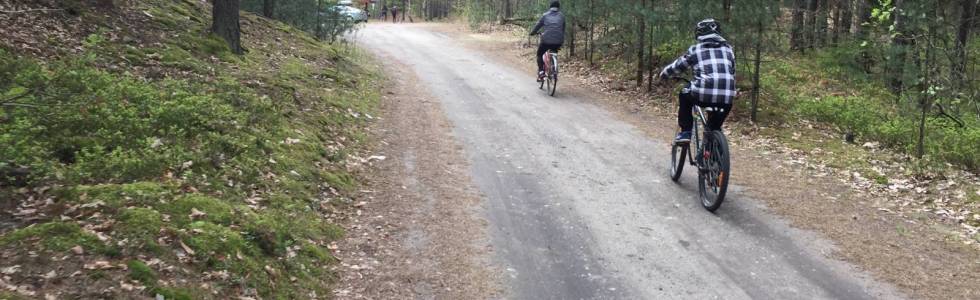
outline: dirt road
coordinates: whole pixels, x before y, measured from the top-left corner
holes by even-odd
[[[739,195],[738,170],[733,170],[733,186],[728,200],[716,215],[707,212],[697,203],[694,177],[689,171],[678,186],[667,177],[668,145],[648,137],[603,109],[560,86],[556,97],[546,96],[533,81],[532,75],[463,47],[448,35],[413,25],[372,24],[361,31],[358,42],[383,57],[409,67],[440,106],[453,127],[452,134],[461,146],[469,178],[483,197],[477,216],[487,219],[487,235],[493,250],[490,259],[504,274],[505,297],[523,299],[588,299],[599,298],[664,299],[677,298],[772,299],[835,298],[839,299],[902,298],[892,287],[877,282],[845,263],[825,258],[833,246],[811,233],[791,228],[778,218],[766,213],[759,202]]]

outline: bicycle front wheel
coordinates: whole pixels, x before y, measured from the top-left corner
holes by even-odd
[[[719,208],[724,200],[727,190],[728,184],[730,177],[730,158],[729,147],[726,136],[720,131],[706,131],[704,135],[705,143],[703,152],[698,154],[702,160],[702,165],[699,171],[699,197],[704,208],[712,213]]]

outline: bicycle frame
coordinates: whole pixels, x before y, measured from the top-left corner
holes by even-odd
[[[701,133],[710,131],[707,124],[710,116],[715,110],[721,110],[721,108],[714,108],[710,111],[707,111],[699,105],[695,105],[692,109],[692,113],[694,116],[694,126],[692,130],[692,144],[696,146],[696,151],[692,153],[689,151],[690,156],[694,156],[694,153],[703,153],[703,148],[704,144],[701,140]],[[700,169],[704,167],[700,164],[700,160],[695,160],[695,157],[690,157],[690,161],[691,165],[696,166]],[[699,130],[703,128],[705,130]]]
[[[558,53],[551,51],[547,51],[543,56],[543,60],[545,64],[545,69],[546,75],[556,74],[558,70]]]

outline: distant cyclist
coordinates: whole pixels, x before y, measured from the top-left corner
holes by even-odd
[[[536,55],[538,70],[538,81],[542,81],[545,75],[543,55],[548,51],[558,51],[564,42],[565,24],[565,18],[559,10],[560,6],[559,1],[555,0],[550,3],[549,11],[543,14],[529,35],[537,35],[542,29],[540,43]]]
[[[675,142],[689,142],[693,125],[692,107],[696,104],[706,107],[718,107],[723,108],[723,112],[714,113],[708,122],[708,128],[712,130],[720,130],[732,106],[736,93],[736,68],[734,51],[729,43],[723,38],[720,23],[711,18],[696,23],[695,36],[698,43],[690,47],[685,54],[664,69],[660,74],[660,80],[666,80],[670,76],[674,76],[683,72],[689,68],[693,68],[693,78],[689,87],[679,95],[678,123],[682,130],[675,138]]]

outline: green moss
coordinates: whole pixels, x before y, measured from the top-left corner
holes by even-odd
[[[156,241],[156,237],[164,226],[161,214],[155,210],[148,208],[132,208],[123,210],[118,217],[119,224],[116,232],[129,241],[131,245],[157,253],[161,250]]]
[[[193,54],[182,48],[174,46],[167,46],[158,50],[161,62],[164,66],[175,67],[183,70],[192,71],[198,73],[206,73],[208,70],[207,64],[200,59],[194,56]]]
[[[231,52],[227,42],[221,38],[213,34],[203,34],[185,33],[180,36],[181,41],[175,42],[176,45],[188,51],[198,57],[202,58],[206,58],[214,55],[224,61],[237,61],[240,59]]]
[[[159,287],[152,290],[153,293],[161,295],[164,299],[183,300],[191,300],[196,298],[193,297],[194,293],[187,289],[168,287]]]
[[[240,233],[220,225],[203,221],[196,221],[187,226],[191,233],[186,236],[184,240],[196,253],[199,258],[211,261],[220,260],[233,257],[239,253],[246,255],[252,256],[257,253],[256,249],[250,245]]]
[[[36,109],[11,109],[8,114],[18,122],[0,122],[0,149],[0,155],[35,170],[37,181],[56,186],[55,200],[66,207],[102,202],[77,211],[85,217],[97,212],[116,223],[107,234],[113,237],[113,245],[122,240],[131,279],[148,285],[147,297],[158,293],[169,299],[190,299],[203,293],[190,286],[166,287],[153,284],[169,274],[157,273],[134,257],[156,257],[172,265],[177,259],[155,243],[161,234],[175,237],[194,250],[193,271],[226,270],[235,275],[231,280],[215,280],[214,290],[223,294],[242,287],[256,289],[263,298],[304,298],[311,290],[327,296],[331,274],[326,265],[336,261],[320,244],[342,237],[343,229],[324,220],[315,200],[324,182],[346,192],[356,188],[356,179],[338,165],[367,139],[360,132],[367,120],[350,116],[348,109],[361,113],[376,113],[379,96],[375,77],[364,67],[358,52],[325,45],[280,22],[245,14],[254,44],[245,59],[231,54],[223,40],[207,33],[207,3],[190,0],[133,2],[139,9],[154,16],[142,29],[165,38],[148,49],[106,38],[126,29],[110,29],[90,38],[84,59],[65,53],[66,61],[35,62],[0,51],[0,82],[8,83],[0,96],[13,96],[44,86],[44,99],[23,98],[24,103],[43,104]],[[6,233],[0,239],[1,246],[51,251],[82,245],[90,254],[119,252],[78,228],[77,224],[41,224]],[[120,279],[114,272],[89,271],[90,280],[97,284]],[[263,210],[246,207],[243,197],[259,196]],[[322,146],[341,140],[346,146],[334,152]],[[302,143],[285,145],[280,142],[287,138],[301,138]],[[17,194],[0,188],[0,197]],[[288,256],[297,244],[301,246],[296,256]],[[82,113],[62,107],[85,107]],[[191,218],[193,210],[205,213]],[[212,56],[224,61],[213,64]],[[104,71],[105,66],[123,66]],[[125,68],[129,65],[153,68]],[[175,79],[160,79],[161,74]]]
[[[31,299],[26,297],[20,295],[20,294],[13,292],[4,291],[0,291],[0,300],[24,300]]]
[[[304,255],[321,263],[331,263],[337,260],[326,250],[319,246],[312,244],[308,243],[304,243],[301,248],[301,253]]]
[[[231,205],[221,200],[206,196],[195,194],[183,196],[166,205],[160,206],[161,211],[165,212],[171,216],[171,222],[181,227],[183,227],[192,222],[191,215],[194,210],[205,213],[204,215],[195,220],[203,220],[218,224],[222,224],[227,225],[232,223],[234,211]]]
[[[62,198],[74,203],[90,203],[101,202],[110,208],[117,209],[131,205],[139,205],[143,206],[156,204],[171,197],[174,187],[157,182],[150,182],[143,181],[134,183],[120,184],[79,185],[58,191]]]
[[[28,248],[28,244],[39,243],[44,250],[57,252],[64,251],[76,246],[82,246],[84,250],[107,255],[114,255],[118,254],[117,250],[101,242],[95,235],[85,232],[75,223],[67,223],[55,221],[47,223],[39,224],[34,225],[9,232],[0,237],[0,246],[18,248]]]
[[[356,187],[355,178],[350,174],[337,171],[339,172],[331,173],[325,172],[323,176],[325,180],[330,186],[343,190],[348,191],[352,190]]]
[[[887,185],[889,182],[889,180],[887,176],[881,175],[876,175],[873,177],[876,183],[882,185]]]
[[[144,285],[150,287],[156,286],[157,282],[157,276],[156,272],[140,260],[130,260],[127,265],[129,272],[129,278],[140,282]]]
[[[312,72],[309,66],[298,58],[292,57],[286,60],[281,66],[279,70],[279,74],[280,78],[285,80],[296,79],[308,79]]]

